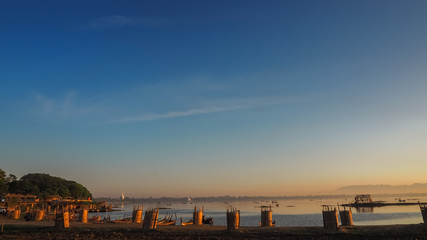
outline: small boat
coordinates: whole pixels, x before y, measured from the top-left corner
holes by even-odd
[[[159,220],[158,220],[157,224],[160,225],[176,225],[176,213],[175,216],[175,220],[172,220],[172,216],[174,215],[171,214],[166,214],[164,218],[165,219]]]
[[[394,199],[399,201],[390,203],[383,201],[373,201],[371,196],[370,194],[366,194],[364,195],[356,195],[353,203],[344,204],[340,205],[345,207],[366,208],[380,207],[389,206],[403,206],[412,205],[416,205],[420,204],[416,202],[407,202],[403,199],[399,198]]]
[[[183,222],[182,217],[181,217],[180,221],[181,219],[181,226],[192,225],[194,224],[194,221],[192,219],[186,222]]]
[[[126,218],[118,219],[111,221],[113,223],[128,223],[132,222],[132,221],[131,217]]]
[[[158,222],[158,225],[167,226],[172,225],[176,225],[176,220],[170,220],[168,221]]]

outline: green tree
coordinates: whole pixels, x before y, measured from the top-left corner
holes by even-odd
[[[5,178],[7,183],[14,182],[12,181],[17,181],[17,177],[15,175],[11,174],[9,174],[9,176]]]
[[[6,174],[1,168],[0,171],[0,195],[2,195],[6,193],[7,193],[8,187],[7,183]]]
[[[68,181],[62,178],[51,176],[47,174],[37,173],[32,173],[24,176],[18,181],[13,181],[9,183],[9,188],[10,192],[14,193],[27,194],[31,194],[36,195],[42,198],[46,198],[50,195],[58,195],[64,197],[71,197],[77,199],[85,199],[93,195],[82,185],[76,182],[72,181]]]

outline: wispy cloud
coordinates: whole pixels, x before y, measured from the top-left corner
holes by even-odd
[[[34,98],[36,104],[35,111],[41,115],[49,117],[56,117],[63,118],[78,117],[92,113],[96,111],[94,106],[83,106],[83,104],[79,104],[77,100],[76,93],[72,91],[68,91],[64,96],[57,99],[52,98],[47,96],[40,93],[35,93]]]
[[[181,111],[172,111],[160,114],[146,114],[135,116],[128,116],[113,120],[108,121],[107,123],[124,123],[141,122],[158,120],[163,119],[170,119],[174,118],[191,116],[196,115],[209,114],[237,110],[253,108],[264,106],[291,102],[298,101],[297,99],[283,98],[254,98],[250,99],[239,99],[218,101],[216,106],[211,106],[203,108],[198,108]]]
[[[157,120],[162,119],[168,119],[180,117],[181,117],[204,114],[215,113],[220,112],[241,109],[245,107],[211,107],[213,108],[199,109],[192,109],[184,111],[174,111],[161,114],[147,114],[138,116],[128,117],[124,117],[120,119],[114,120],[109,121],[108,123],[121,123],[140,122]]]
[[[50,119],[63,120],[69,119],[95,122],[105,124],[121,124],[179,118],[230,111],[236,111],[246,109],[252,109],[301,101],[306,99],[286,96],[280,90],[274,91],[261,91],[263,86],[251,86],[249,81],[245,79],[245,87],[242,87],[241,80],[220,81],[206,76],[197,76],[184,79],[165,81],[137,86],[131,86],[118,91],[112,90],[94,95],[79,96],[75,91],[69,91],[58,97],[39,93],[34,94],[33,100],[37,104],[31,111],[36,113],[40,116]],[[255,96],[254,89],[261,89]]]

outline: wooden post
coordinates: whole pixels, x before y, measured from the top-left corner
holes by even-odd
[[[198,207],[195,207],[193,215],[194,225],[202,225],[203,223],[203,207],[199,209],[196,208]]]
[[[149,230],[156,229],[157,227],[157,223],[159,211],[158,209],[148,209],[150,210],[146,210],[143,223],[143,230]]]
[[[230,211],[228,208],[227,211],[227,216],[226,214],[227,222],[227,230],[239,230],[240,222],[240,210],[235,209],[231,208]]]
[[[79,217],[79,222],[83,223],[87,223],[88,221],[88,209],[86,208],[82,208],[81,210],[80,208]]]
[[[341,210],[339,211],[341,220],[341,225],[344,226],[352,226],[353,224],[352,213],[351,209],[347,210],[345,207],[344,210]]]
[[[338,219],[338,214],[336,209],[331,206],[323,206],[323,210],[322,211],[324,227],[326,229],[335,230],[339,228]]]
[[[62,209],[57,209],[56,215],[55,226],[57,228],[69,228],[69,213],[68,208],[60,208]]]
[[[142,219],[142,217],[143,207],[141,206],[135,207],[135,205],[132,213],[132,222],[135,223],[141,223]]]
[[[267,227],[273,226],[272,215],[272,213],[271,206],[269,207],[261,207],[261,221],[260,226],[262,227],[264,227],[269,226]]]
[[[21,209],[19,208],[17,209],[15,209],[12,214],[12,219],[17,220],[21,219],[20,218],[21,213]]]
[[[38,221],[42,221],[44,218],[45,213],[44,210],[40,209],[39,208],[36,212],[35,219],[33,220]]]
[[[427,203],[422,203],[418,202],[419,204],[420,209],[422,216],[424,224],[427,224]]]

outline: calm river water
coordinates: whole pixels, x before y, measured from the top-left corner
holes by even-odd
[[[143,206],[144,210],[158,206],[171,209],[161,209],[159,218],[163,218],[166,213],[177,215],[178,221],[182,217],[184,221],[191,219],[193,211],[195,206],[199,207],[204,206],[204,216],[214,218],[214,225],[226,225],[226,209],[231,206],[240,209],[241,213],[241,226],[259,226],[260,218],[260,205],[272,205],[273,217],[277,226],[323,226],[322,215],[322,205],[334,205],[351,202],[352,198],[327,198],[323,199],[319,198],[305,199],[271,199],[271,200],[255,201],[207,202],[199,202],[193,201],[192,203],[166,202],[152,203],[154,202],[118,202],[110,203],[120,211],[116,211],[105,213],[90,213],[89,217],[97,215],[103,217],[110,215],[112,220],[132,216],[132,211],[134,206]],[[421,214],[418,205],[413,205],[409,206],[391,206],[359,210],[352,208],[354,225],[378,225],[401,224],[417,224],[423,222]],[[412,196],[410,197],[398,197],[408,202],[427,202],[427,196]],[[396,202],[396,197],[374,197],[374,201],[379,200],[389,202]],[[271,201],[277,201],[278,206]]]

